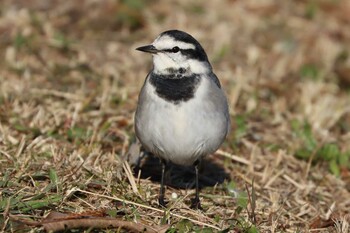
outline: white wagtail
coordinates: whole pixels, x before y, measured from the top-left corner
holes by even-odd
[[[171,162],[178,165],[189,166],[194,166],[196,175],[196,194],[192,202],[192,208],[200,208],[198,177],[198,166],[201,159],[205,156],[216,151],[224,141],[230,127],[229,111],[226,97],[217,77],[212,71],[212,67],[204,50],[197,40],[185,32],[177,30],[169,30],[160,34],[152,44],[136,48],[140,51],[151,53],[153,57],[153,68],[147,76],[140,93],[135,118],[135,127],[136,135],[145,149],[160,158],[162,162],[162,171],[161,186],[159,196],[159,204],[165,207],[164,196],[164,176],[167,163]]]

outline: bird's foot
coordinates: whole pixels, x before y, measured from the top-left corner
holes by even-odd
[[[166,208],[166,206],[168,202],[167,203],[164,199],[164,196],[162,199],[160,196],[158,200],[159,206]]]
[[[196,209],[203,210],[202,206],[201,208],[200,200],[197,196],[196,198],[191,199],[191,204],[190,208],[192,209]]]

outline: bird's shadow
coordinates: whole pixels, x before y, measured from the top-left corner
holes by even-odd
[[[212,187],[216,185],[216,184],[220,184],[229,179],[229,174],[224,170],[222,166],[215,162],[212,158],[206,157],[201,161],[199,173],[199,188]],[[193,166],[187,167],[172,164],[167,165],[166,181],[166,185],[174,188],[181,189],[187,189],[195,187],[195,170]],[[140,178],[146,179],[150,179],[151,181],[160,182],[161,178],[161,173],[162,165],[159,158],[156,157],[149,153],[145,153],[145,154],[140,160],[138,165],[134,167],[134,174],[137,175],[140,173]]]

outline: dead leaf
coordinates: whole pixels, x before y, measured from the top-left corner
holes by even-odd
[[[318,216],[309,224],[310,229],[316,229],[332,227],[336,224],[335,223],[334,219],[337,219],[338,216],[336,214],[332,214],[330,218],[328,219],[320,218],[322,217]]]

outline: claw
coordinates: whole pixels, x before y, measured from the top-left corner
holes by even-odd
[[[191,209],[196,209],[203,210],[203,209],[200,203],[200,199],[196,197],[192,199],[191,200]]]

